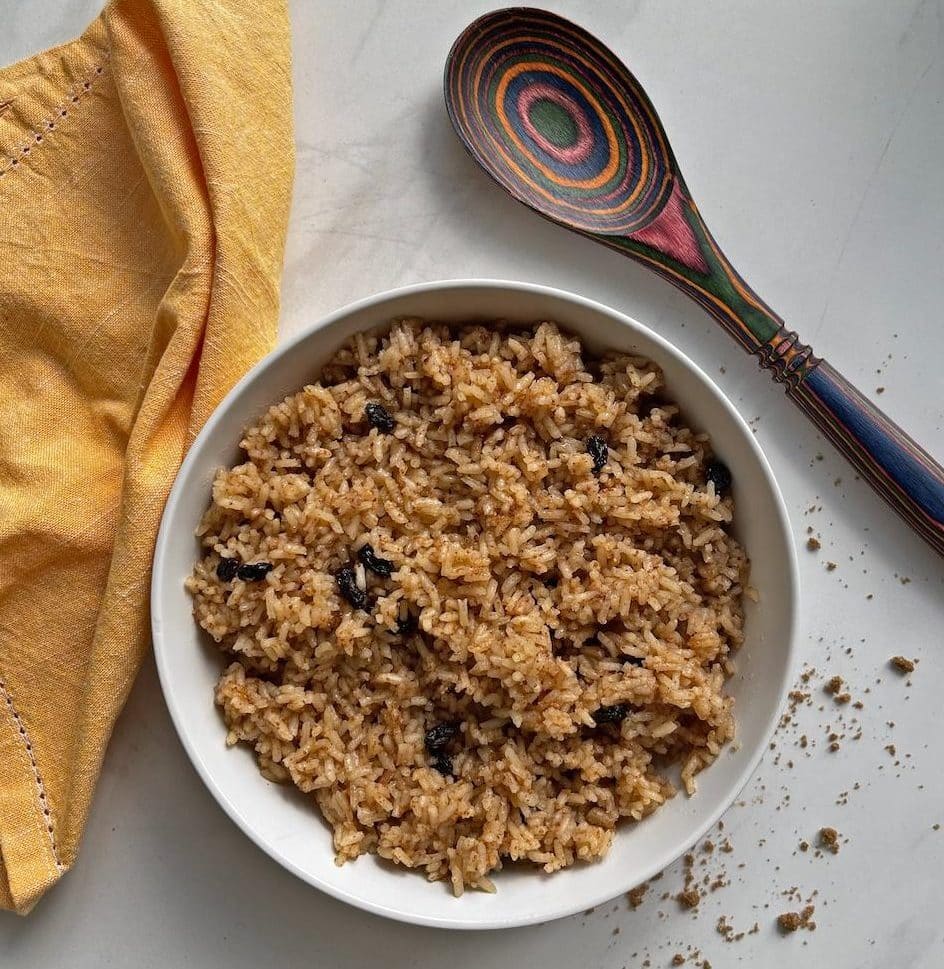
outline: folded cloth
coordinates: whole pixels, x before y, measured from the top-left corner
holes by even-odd
[[[73,863],[109,736],[149,643],[148,596],[152,551],[165,499],[188,444],[228,389],[273,344],[294,160],[288,17],[283,0],[115,0],[80,39],[0,72],[0,905],[24,914]]]

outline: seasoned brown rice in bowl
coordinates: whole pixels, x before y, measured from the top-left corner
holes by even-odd
[[[550,871],[605,855],[620,819],[640,820],[674,794],[669,768],[678,763],[683,786],[694,793],[695,776],[733,735],[732,701],[723,691],[731,653],[741,642],[748,558],[731,535],[730,474],[711,454],[708,438],[689,429],[663,397],[662,373],[650,362],[620,353],[594,358],[552,323],[455,327],[410,319],[353,338],[322,368],[320,380],[275,405],[244,432],[245,462],[218,473],[199,533],[204,552],[188,582],[197,619],[232,661],[217,683],[216,698],[229,729],[228,741],[252,744],[263,775],[312,794],[332,829],[339,863],[368,851],[463,888],[492,889],[490,875],[508,861],[528,861]]]

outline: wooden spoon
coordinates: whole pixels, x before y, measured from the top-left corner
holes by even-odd
[[[886,501],[937,551],[944,555],[944,469],[826,361],[816,357],[742,279],[714,241],[689,192],[655,110],[635,77],[607,47],[581,28],[549,12],[524,7],[491,12],[472,23],[455,42],[445,65],[445,99],[452,125],[475,160],[513,197],[555,222],[617,250],[652,269],[691,296],[769,370],[790,396]]]

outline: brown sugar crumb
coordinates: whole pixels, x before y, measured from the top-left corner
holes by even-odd
[[[805,852],[809,850],[810,846],[809,842],[805,840],[801,840],[799,843],[799,847],[800,851]]]
[[[812,535],[807,539],[806,545],[807,549],[811,551],[818,551],[822,547],[819,539]]]
[[[834,571],[837,567],[837,563],[829,560],[826,564],[826,569],[830,572]]]
[[[839,834],[835,828],[829,827],[822,827],[819,832],[819,842],[821,846],[834,854],[838,854],[840,846],[839,838]]]
[[[649,886],[648,883],[644,883],[627,892],[628,901],[631,909],[636,910],[643,902]]]
[[[681,906],[687,909],[693,909],[697,907],[701,899],[700,891],[696,888],[692,887],[679,892],[676,897]]]
[[[841,676],[835,675],[827,682],[824,688],[827,693],[836,696],[841,690],[844,682]]]
[[[899,655],[891,658],[889,662],[894,668],[903,673],[912,673],[915,669],[915,662],[903,656]]]
[[[851,695],[847,692],[844,692],[835,696],[835,702],[840,705],[844,705],[849,703],[851,699]]]
[[[792,933],[800,929],[811,931],[815,930],[817,924],[812,919],[814,912],[814,906],[811,903],[803,908],[802,912],[789,912],[780,914],[777,918],[777,924],[780,931],[784,935]]]
[[[686,959],[684,955],[680,953],[676,953],[673,957],[671,961],[671,965],[675,967],[681,966],[685,963]]]

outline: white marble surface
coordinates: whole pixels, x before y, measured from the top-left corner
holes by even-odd
[[[206,793],[178,744],[149,662],[115,734],[78,865],[26,920],[0,916],[0,965],[36,969],[100,967],[308,965],[330,967],[600,967],[666,966],[674,953],[696,945],[715,967],[744,965],[936,968],[944,964],[943,884],[944,788],[940,686],[944,672],[944,567],[848,470],[750,360],[693,304],[622,257],[563,232],[509,202],[467,159],[449,130],[440,95],[442,62],[450,43],[467,21],[490,6],[477,0],[297,1],[293,6],[298,147],[298,174],[285,282],[283,333],[353,298],[415,280],[480,275],[542,281],[600,299],[653,326],[710,371],[755,426],[785,493],[799,543],[811,522],[824,539],[818,555],[801,549],[803,589],[802,657],[820,672],[810,683],[816,699],[770,755],[725,823],[735,851],[711,860],[710,872],[726,867],[732,884],[707,898],[695,916],[656,896],[681,885],[676,865],[635,913],[622,900],[560,923],[500,933],[461,935],[389,924],[328,899],[287,874],[245,840]],[[604,36],[635,70],[658,107],[704,216],[743,273],[801,334],[868,393],[883,385],[882,405],[940,457],[943,453],[944,261],[944,3],[877,0],[793,0],[789,3],[565,0],[548,4]],[[97,0],[0,0],[0,62],[12,60],[77,33],[96,12]],[[863,702],[861,739],[827,752],[826,723],[838,721],[820,675],[836,673]],[[817,930],[779,939],[773,917],[795,906],[779,894],[793,886],[815,897]],[[796,851],[825,824],[849,838],[836,857]],[[886,669],[887,658],[900,652],[922,660],[911,685]],[[723,913],[739,932],[759,922],[758,933],[727,944],[714,928]],[[794,744],[804,731],[816,743],[803,754]]]

